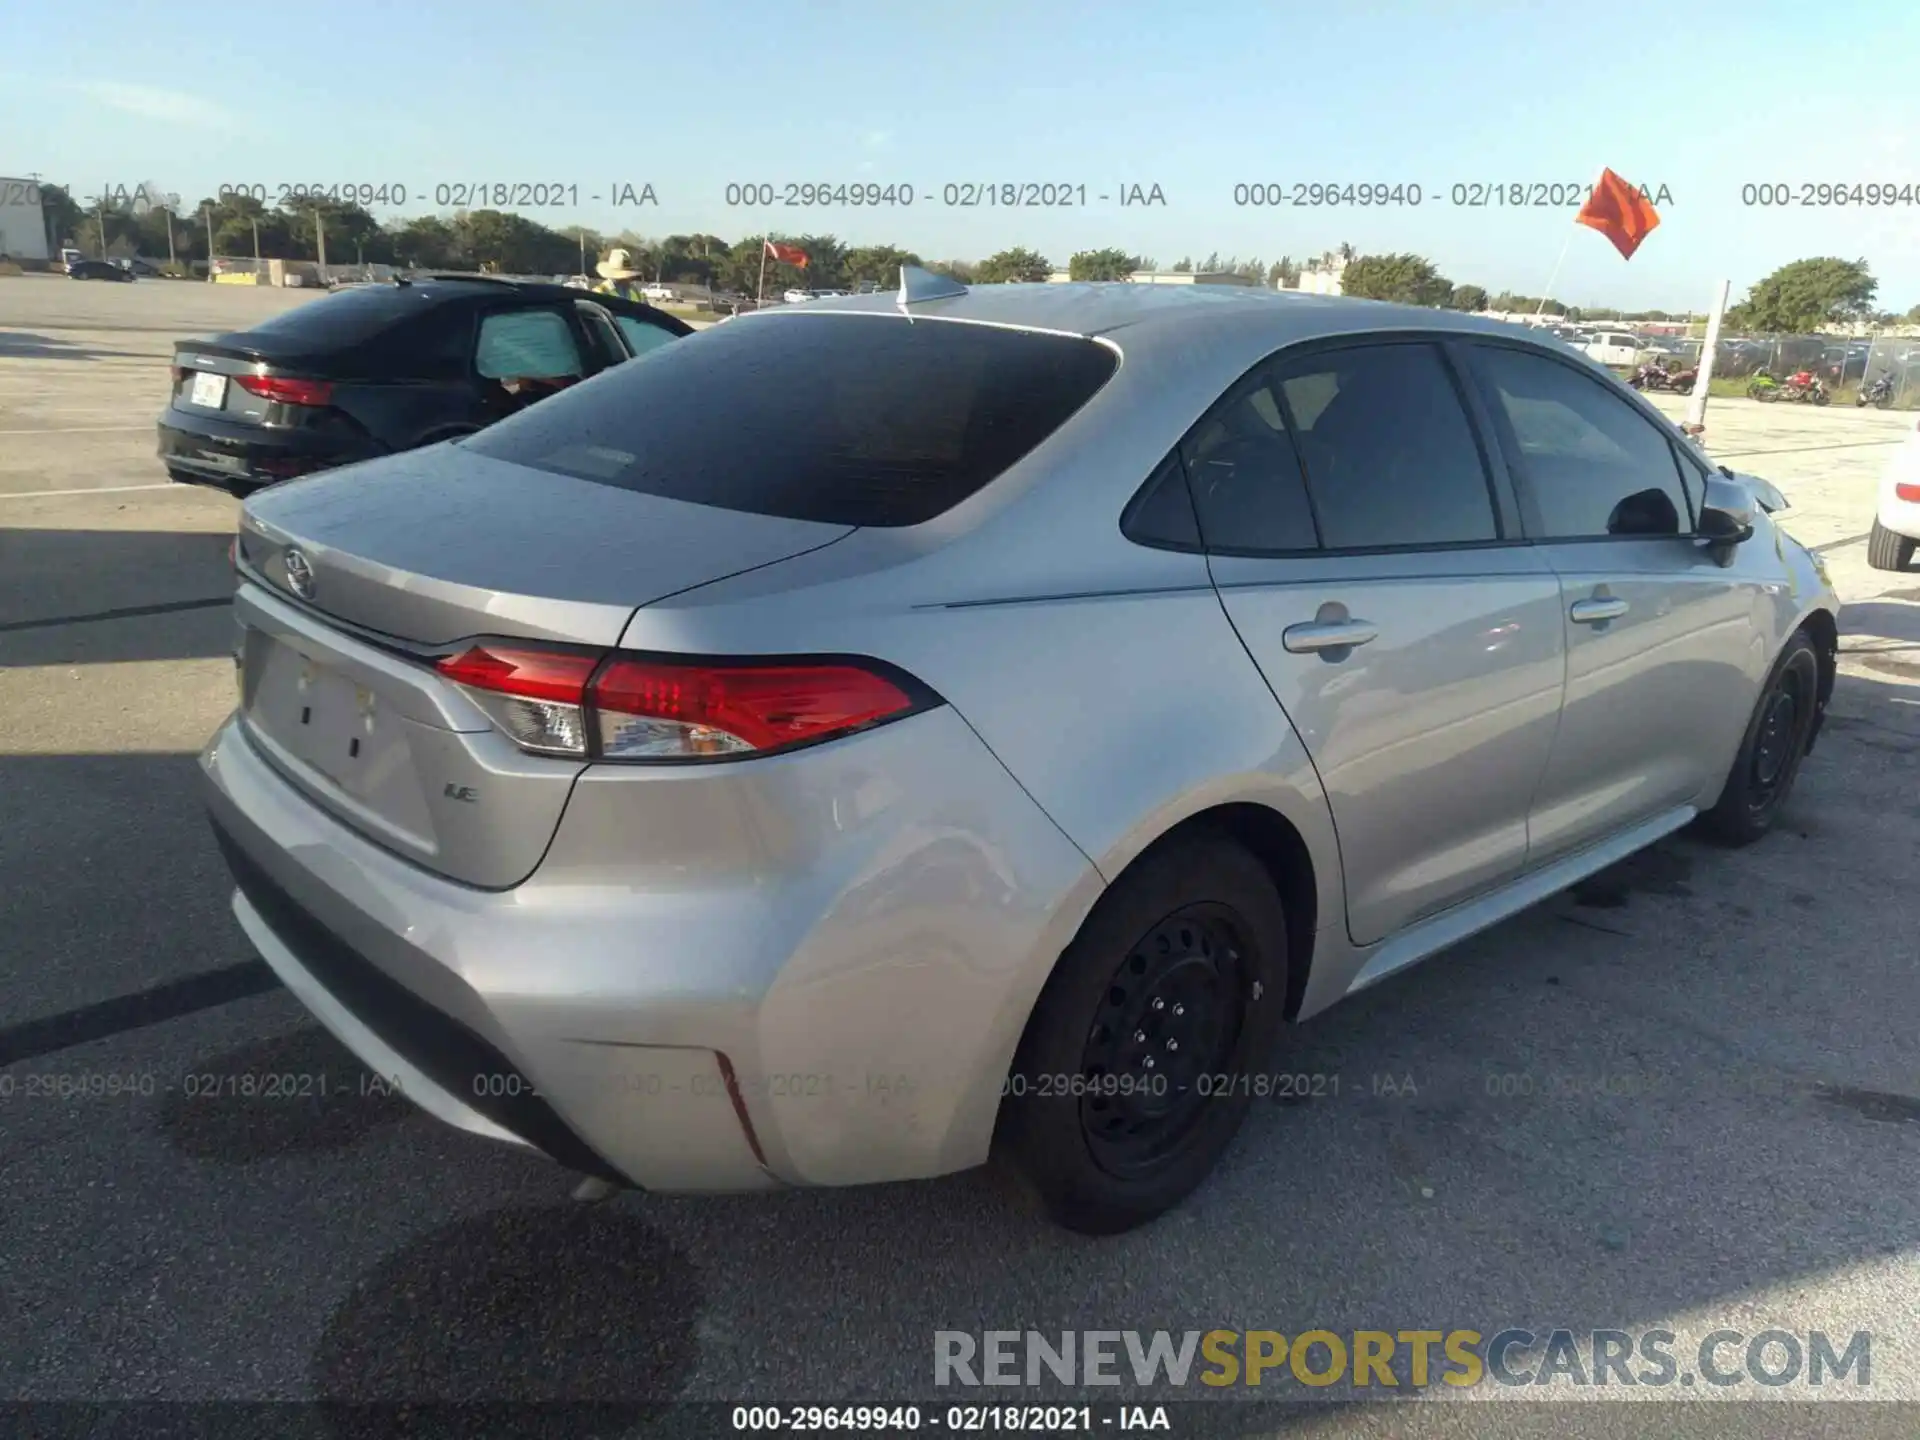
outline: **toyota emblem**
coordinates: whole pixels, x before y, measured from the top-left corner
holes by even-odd
[[[283,563],[288,587],[295,596],[310,601],[314,596],[315,578],[313,567],[302,551],[290,547],[285,553]]]

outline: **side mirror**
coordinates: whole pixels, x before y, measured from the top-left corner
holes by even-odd
[[[1739,544],[1751,538],[1754,532],[1754,499],[1746,486],[1732,480],[1710,477],[1706,484],[1696,533],[1701,539],[1718,544]]]

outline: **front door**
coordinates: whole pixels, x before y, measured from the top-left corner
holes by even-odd
[[[1345,876],[1350,936],[1366,945],[1520,873],[1527,854],[1526,815],[1548,757],[1561,699],[1564,642],[1558,580],[1541,555],[1517,540],[1510,494],[1469,419],[1469,400],[1439,345],[1410,341],[1324,347],[1248,376],[1189,435],[1182,450],[1216,585],[1229,617],[1314,761],[1330,802]]]
[[[1756,581],[1738,566],[1723,569],[1693,537],[1699,489],[1696,471],[1684,469],[1669,431],[1573,363],[1528,350],[1485,343],[1472,351],[1531,533],[1560,578],[1567,651],[1566,697],[1552,756],[1532,812],[1530,865],[1542,864],[1661,813],[1694,803],[1719,783],[1730,756],[1729,723],[1743,724],[1753,707],[1761,632],[1752,622]]]

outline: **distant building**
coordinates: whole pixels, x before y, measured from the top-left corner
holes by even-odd
[[[1129,282],[1140,284],[1215,284],[1251,286],[1258,282],[1242,274],[1229,272],[1134,271],[1128,277]]]
[[[50,259],[45,217],[39,184],[31,179],[0,178],[0,255],[15,261],[23,260],[44,262]]]
[[[1126,278],[1129,283],[1146,284],[1214,284],[1250,286],[1260,283],[1241,274],[1227,272],[1141,271],[1131,272]],[[1072,279],[1070,271],[1052,271],[1048,277],[1048,283],[1069,283]]]
[[[1304,293],[1337,296],[1343,293],[1342,277],[1347,262],[1335,255],[1308,262],[1301,268],[1297,282],[1291,286],[1280,285],[1275,288],[1293,289]]]

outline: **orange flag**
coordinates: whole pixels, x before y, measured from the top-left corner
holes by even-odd
[[[1658,213],[1638,189],[1609,169],[1605,169],[1588,200],[1575,217],[1577,223],[1594,229],[1606,236],[1625,259],[1630,259],[1642,242],[1661,223]]]

